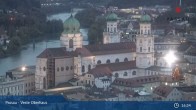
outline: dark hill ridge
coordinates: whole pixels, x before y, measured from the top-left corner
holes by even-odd
[[[29,8],[27,9],[32,8],[40,8],[41,7],[40,2],[40,0],[0,0],[0,9],[16,9],[21,8],[19,9]]]
[[[167,5],[174,6],[178,6],[180,0],[111,0],[108,5],[109,6],[118,6],[120,8],[125,8],[134,7],[143,6],[147,6],[162,5]],[[196,0],[182,0],[182,6],[196,6]]]

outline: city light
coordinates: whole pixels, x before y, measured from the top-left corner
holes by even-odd
[[[26,69],[26,67],[24,66],[20,69],[23,71],[27,70]]]
[[[171,66],[177,59],[177,58],[174,53],[174,51],[169,51],[167,55],[166,53],[166,56],[164,58],[168,65]]]

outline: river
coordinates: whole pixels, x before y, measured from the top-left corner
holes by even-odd
[[[35,65],[36,63],[36,56],[38,56],[44,49],[49,48],[56,47],[60,47],[60,40],[52,40],[48,40],[48,42],[43,41],[35,43],[35,48],[33,48],[33,44],[31,43],[25,46],[26,48],[22,50],[21,51],[21,52],[15,55],[0,59],[0,75],[1,75],[5,74],[7,70],[13,69],[20,66]],[[47,18],[48,20],[57,19],[63,20],[63,21],[67,19],[71,14],[72,13],[59,13],[61,14],[56,14],[48,16]],[[88,43],[88,39],[87,35],[88,29],[82,29],[80,30],[83,36],[84,41],[83,42],[86,46]],[[75,12],[72,14],[74,15],[77,13]],[[60,35],[59,38],[60,39]]]

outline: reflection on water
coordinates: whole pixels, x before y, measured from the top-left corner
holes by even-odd
[[[28,65],[35,65],[36,61],[36,56],[38,56],[46,47],[49,48],[56,47],[60,47],[60,41],[58,40],[50,40],[46,43],[45,41],[39,42],[38,41],[35,45],[35,48],[33,48],[33,44],[31,43],[25,46],[27,47],[24,49],[19,53],[15,55],[1,59],[0,60],[0,75],[5,74],[6,71],[17,67],[19,66]],[[47,18],[48,20],[55,19],[60,19],[64,21],[66,19],[70,16],[70,13],[62,13],[60,14],[52,15]],[[88,29],[82,29],[80,30],[84,38],[83,44],[88,44],[88,39],[87,35]],[[74,12],[73,14],[75,14]]]

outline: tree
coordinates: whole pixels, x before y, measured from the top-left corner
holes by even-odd
[[[77,13],[75,16],[79,21],[81,25],[81,27],[85,28],[89,28],[95,21],[97,16],[101,15],[101,12],[96,10],[97,9],[91,8],[87,9],[86,9],[82,11]]]
[[[11,39],[9,44],[8,45],[8,49],[7,50],[8,54],[14,54],[14,53],[19,51],[21,47],[21,39],[20,38],[16,36],[17,37],[14,37]]]
[[[106,21],[103,17],[101,17],[97,19],[91,26],[88,32],[89,42],[90,44],[101,43],[102,43],[103,36],[103,32],[105,27]]]
[[[2,46],[0,46],[0,57],[2,57],[6,56],[6,55],[5,51],[4,51]]]

